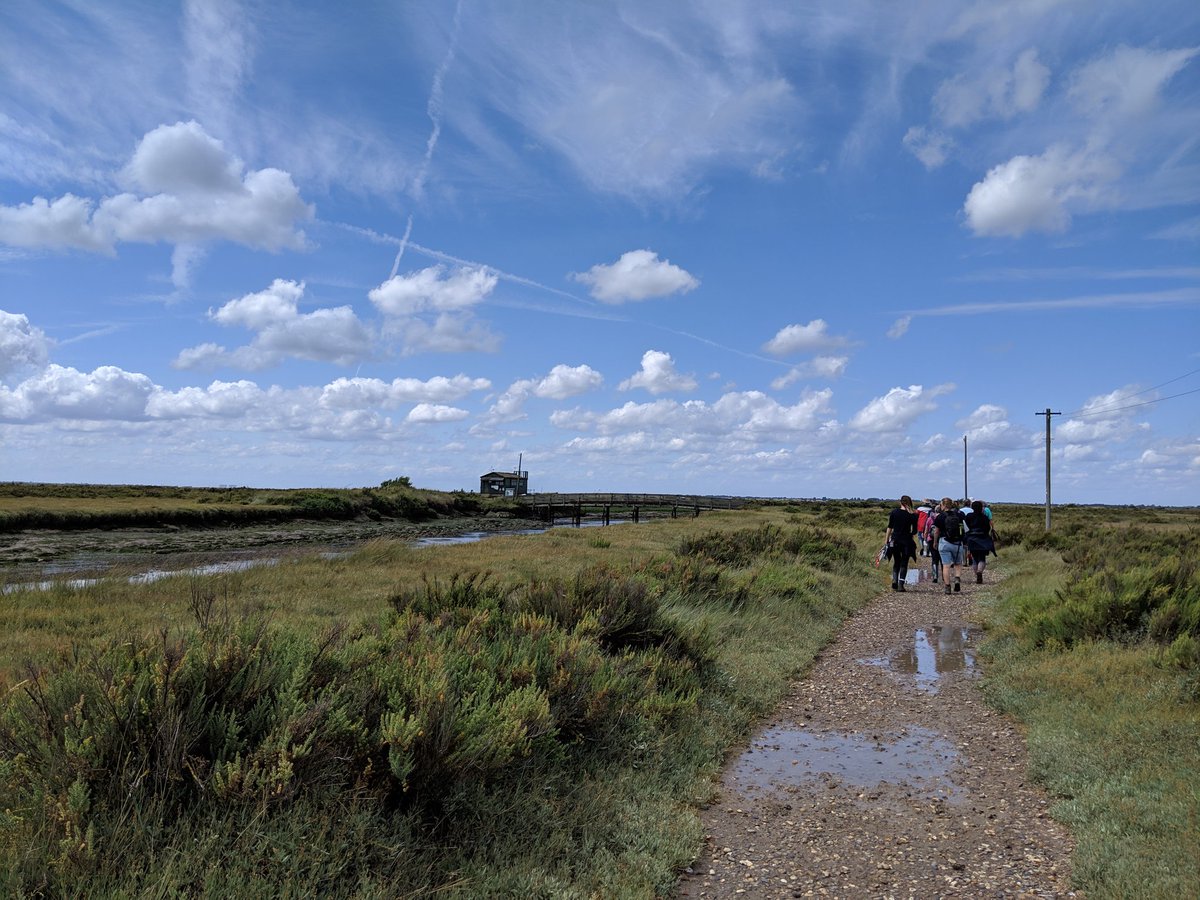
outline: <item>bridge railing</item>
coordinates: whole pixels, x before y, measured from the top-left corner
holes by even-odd
[[[581,504],[587,506],[595,505],[697,507],[705,509],[741,509],[746,503],[744,498],[716,495],[642,494],[620,493],[563,493],[555,492],[528,494],[515,498],[519,502],[540,506],[546,505],[561,506]]]

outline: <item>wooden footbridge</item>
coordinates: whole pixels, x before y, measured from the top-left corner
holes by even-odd
[[[539,493],[522,495],[515,498],[518,502],[531,507],[541,521],[552,524],[560,518],[569,519],[576,526],[580,526],[585,517],[598,520],[603,525],[609,525],[615,512],[618,518],[624,516],[636,524],[643,515],[676,518],[681,514],[696,517],[703,510],[743,508],[746,503],[744,498],[725,496],[601,493]]]

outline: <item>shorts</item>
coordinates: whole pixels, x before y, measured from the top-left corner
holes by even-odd
[[[943,565],[963,565],[965,560],[966,551],[964,545],[960,543],[952,543],[943,538],[939,540],[938,549]]]

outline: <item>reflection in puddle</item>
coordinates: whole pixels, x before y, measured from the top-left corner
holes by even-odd
[[[733,769],[733,776],[741,790],[773,791],[798,786],[824,776],[865,788],[887,784],[902,784],[928,795],[957,800],[963,791],[949,779],[949,769],[959,759],[955,746],[928,729],[910,727],[904,737],[888,742],[859,734],[831,734],[810,732],[796,726],[775,726],[762,733],[742,755]]]
[[[896,652],[891,657],[862,660],[867,664],[880,666],[901,674],[913,676],[917,683],[928,690],[936,691],[938,681],[946,674],[954,673],[975,674],[976,668],[975,643],[979,633],[977,629],[957,625],[953,626],[933,626],[916,630],[912,646]]]

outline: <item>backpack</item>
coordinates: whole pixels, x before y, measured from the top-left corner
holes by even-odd
[[[961,543],[963,538],[964,524],[962,514],[957,510],[950,510],[945,513],[945,531],[942,536],[949,542],[954,543]]]
[[[922,512],[920,516],[919,527],[919,532],[923,540],[927,543],[933,542],[933,530],[935,517],[932,512]]]

